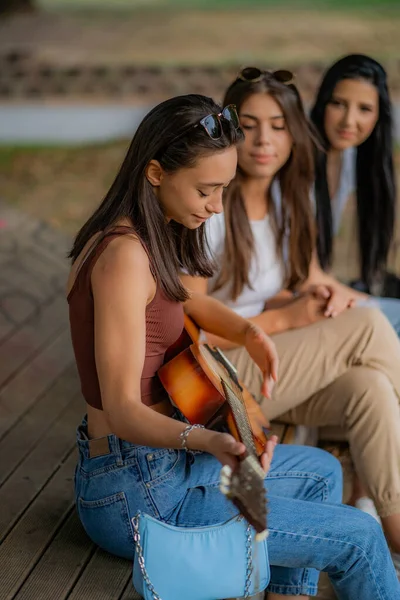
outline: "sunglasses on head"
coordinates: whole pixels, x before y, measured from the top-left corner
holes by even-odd
[[[168,144],[169,146],[185,135],[190,131],[198,127],[203,127],[211,139],[216,140],[220,139],[223,134],[223,130],[221,122],[221,119],[224,119],[233,125],[236,130],[240,130],[240,123],[235,104],[230,104],[223,108],[222,113],[213,113],[206,116],[194,125],[190,126],[180,133]],[[164,146],[158,153],[158,157],[161,157],[164,153],[167,146]]]
[[[274,71],[262,70],[256,67],[245,67],[238,74],[237,78],[243,81],[255,83],[265,79],[271,78],[275,80],[280,83],[288,85],[288,84],[292,83],[295,77],[291,71],[287,70],[280,70]]]
[[[222,112],[217,114],[215,113],[208,115],[202,119],[193,127],[195,128],[200,126],[203,127],[211,139],[216,140],[220,139],[223,134],[221,119],[225,120],[232,124],[235,129],[240,129],[240,124],[239,119],[235,105],[231,104],[223,108]]]

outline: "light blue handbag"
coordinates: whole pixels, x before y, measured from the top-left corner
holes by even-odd
[[[239,515],[220,525],[195,528],[175,527],[157,520],[143,513],[139,513],[132,520],[134,531],[136,549],[133,570],[133,583],[136,590],[146,600],[220,600],[239,597],[248,597],[264,590],[269,583],[270,575],[267,547],[267,541],[256,542],[254,529]]]

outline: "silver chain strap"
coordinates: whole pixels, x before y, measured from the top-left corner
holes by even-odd
[[[141,538],[139,530],[139,516],[135,516],[132,520],[134,531],[134,538],[135,546],[138,557],[139,566],[144,580],[154,600],[162,600],[155,590],[147,572],[141,544]],[[251,527],[249,523],[246,529],[246,572],[244,598],[250,598],[250,589],[252,576],[254,568],[253,563]]]
[[[144,580],[149,590],[153,597],[153,600],[161,600],[161,598],[156,592],[147,573],[146,569],[145,562],[143,555],[143,550],[141,544],[141,539],[139,529],[139,516],[135,516],[132,520],[134,531],[134,539],[135,543],[136,551],[138,555],[138,560],[141,572]]]
[[[250,594],[250,589],[253,571],[254,569],[252,550],[253,548],[251,532],[251,527],[249,523],[246,530],[246,578],[245,583],[244,598],[249,598]]]

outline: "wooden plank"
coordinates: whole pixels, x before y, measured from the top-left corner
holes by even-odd
[[[0,266],[12,261],[29,271],[31,267],[39,273],[45,275],[50,272],[58,272],[62,271],[67,272],[69,268],[69,261],[67,258],[67,249],[63,241],[63,236],[57,231],[54,240],[54,241],[48,249],[47,244],[40,240],[36,240],[31,237],[21,237],[20,232],[13,232],[7,240],[2,237],[2,243],[0,243]]]
[[[72,246],[72,237],[63,233],[59,230],[52,227],[42,221],[38,221],[35,226],[31,231],[31,236],[30,238],[35,246],[40,249],[41,253],[46,253],[49,258],[67,263],[67,255]]]
[[[50,389],[56,380],[74,360],[69,330],[65,330],[56,337],[53,342],[38,354],[31,361],[18,371],[17,375],[3,388],[0,394],[0,437],[5,435],[8,430],[20,419],[24,412],[38,400],[46,391]]]
[[[280,422],[276,421],[272,421],[270,425],[270,429],[273,434],[277,435],[280,444],[297,444],[296,435],[296,426],[287,424]]]
[[[73,399],[68,407],[61,414],[52,427],[28,456],[0,488],[0,505],[2,509],[0,513],[0,541],[6,536],[14,524],[44,487],[65,458],[71,451],[75,443],[75,429],[84,413],[81,397],[77,396]]]
[[[65,243],[62,247],[62,258],[56,254],[54,242],[50,247],[54,248],[51,252],[45,247],[41,248],[39,243],[32,239],[30,242],[18,231],[8,235],[3,228],[0,238],[0,340],[11,332],[12,327],[20,323],[31,314],[37,312],[41,304],[58,293],[64,292],[69,267],[65,253]]]
[[[37,444],[50,428],[64,409],[79,392],[79,381],[75,364],[71,364],[56,380],[54,384],[22,417],[3,438],[0,442],[0,486],[10,475],[27,455]],[[84,406],[82,399],[82,411]]]
[[[34,239],[31,234],[26,235],[22,232],[18,231],[11,232],[4,234],[4,229],[2,229],[2,235],[0,243],[0,267],[6,264],[13,262],[25,271],[29,271],[32,266],[36,270],[37,268],[39,273],[44,274],[51,272],[67,271],[69,268],[69,261],[67,258],[67,248],[63,240],[64,236],[59,232],[55,232],[53,242],[50,246],[45,242],[39,239]]]
[[[46,600],[66,600],[74,585],[89,561],[95,550],[95,546],[87,536],[77,516],[74,508],[70,515],[38,563],[15,596],[15,600],[31,600],[35,599]],[[86,596],[80,596],[86,600]]]
[[[142,596],[139,595],[136,591],[133,586],[132,580],[130,579],[127,584],[122,594],[118,600],[143,600]],[[263,600],[265,596],[265,592],[262,592],[251,597],[252,600]],[[242,600],[241,598],[231,599],[232,600]]]
[[[47,253],[50,257],[64,261],[72,242],[71,238],[60,231],[50,226],[43,221],[38,220],[27,214],[5,204],[0,201],[0,217],[3,224],[2,231],[2,235],[0,239],[0,255],[3,248],[10,244],[10,239],[17,240],[18,246],[23,249],[33,247],[39,248],[41,252]]]
[[[132,580],[130,580],[127,584],[124,591],[119,600],[143,600],[141,596],[137,593],[133,586]]]
[[[66,283],[69,269],[67,263],[57,263],[50,261],[47,256],[41,256],[37,249],[33,248],[32,250],[26,250],[21,256],[15,257],[11,260],[5,263],[0,265],[0,274],[3,281],[8,280],[9,287],[27,293],[35,294],[36,297],[44,299],[57,293],[65,292]],[[8,278],[8,273],[12,273],[12,277]]]
[[[47,279],[43,277],[38,278],[25,269],[20,263],[15,263],[15,261],[11,261],[1,265],[0,273],[0,282],[7,285],[7,281],[10,289],[21,294],[25,298],[33,297],[41,302],[45,301],[54,294],[55,289],[50,275]]]
[[[125,588],[128,580],[131,581],[132,573],[132,562],[112,555],[98,548],[74,588],[67,600],[80,600],[84,598],[86,600],[119,600],[121,594]]]
[[[13,282],[2,280],[0,275],[0,343],[16,329],[20,325],[39,311],[42,299],[30,293],[25,289],[22,290],[15,287]]]
[[[36,244],[25,245],[21,243],[21,239],[17,238],[16,250],[9,262],[12,265],[19,268],[22,272],[33,274],[38,277],[45,280],[57,275],[61,275],[65,278],[69,271],[70,264],[65,255],[61,257],[55,254],[49,254],[45,248],[42,248]]]
[[[16,209],[12,206],[0,200],[0,218],[5,223],[2,230],[6,235],[7,231],[18,230],[31,220],[32,220],[32,217],[26,213]]]
[[[24,248],[35,247],[44,255],[46,255],[53,260],[64,263],[66,260],[66,256],[72,245],[72,238],[61,231],[50,226],[43,221],[31,219],[22,224],[18,229],[17,235],[19,245]]]
[[[0,302],[0,345],[3,339],[7,336],[11,334],[15,328],[14,324],[9,317],[8,312],[4,308],[4,314],[1,304],[1,299]],[[28,306],[28,313],[25,312],[25,318],[34,312]],[[24,304],[22,309],[25,309],[26,304]],[[17,310],[19,308],[17,305]],[[0,294],[1,296],[1,291]]]
[[[0,563],[2,571],[2,579],[0,588],[1,600],[11,600],[31,572],[58,532],[73,506],[73,474],[77,459],[76,452],[73,452],[48,483],[43,491],[36,499],[0,546]]]
[[[44,346],[49,344],[56,336],[59,333],[68,326],[68,315],[66,301],[62,296],[58,296],[47,305],[43,306],[38,313],[33,316],[25,325],[15,332],[16,333],[0,346],[0,388],[30,359]]]

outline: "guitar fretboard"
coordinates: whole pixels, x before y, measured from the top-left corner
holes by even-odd
[[[235,393],[225,378],[221,378],[221,382],[224,389],[225,397],[233,413],[238,431],[239,429],[240,436],[247,449],[248,453],[254,456],[257,456],[257,454],[246,409],[240,389],[235,385],[239,394]]]

